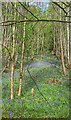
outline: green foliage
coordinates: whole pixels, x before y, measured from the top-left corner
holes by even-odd
[[[17,21],[21,21],[23,22],[16,23],[14,24],[15,28],[14,38],[15,40],[15,60],[18,53],[18,58],[15,64],[16,68],[14,78],[15,76],[14,83],[14,98],[12,101],[10,98],[10,73],[3,73],[2,77],[3,82],[2,89],[3,95],[2,93],[3,103],[3,117],[6,118],[16,118],[20,117],[31,118],[44,118],[48,117],[55,118],[65,118],[69,117],[69,84],[67,80],[68,75],[65,77],[63,74],[61,64],[55,57],[50,54],[49,54],[53,49],[54,42],[53,44],[54,36],[54,28],[56,24],[57,28],[56,32],[61,29],[58,28],[60,24],[58,23],[54,24],[50,22],[37,22],[36,24],[31,22],[31,23],[26,22],[25,33],[25,40],[24,37],[24,23],[23,21],[25,17],[26,15],[26,19],[29,19],[34,20],[35,18],[28,12],[17,2],[16,5],[16,10],[12,4],[10,3],[2,3],[2,9],[3,21],[13,21],[14,19],[14,13],[16,13],[15,20]],[[25,73],[22,88],[22,93],[20,97],[17,96],[17,92],[19,83],[20,63],[21,61],[22,41],[24,41],[24,61],[25,67],[28,62],[32,63],[31,58],[34,57],[34,63],[43,61],[44,63],[48,62],[42,66],[34,66],[29,69],[32,76],[36,82],[41,92],[47,100],[46,102],[37,89],[35,84],[33,80],[32,80],[27,72],[26,66],[25,68],[24,66],[24,71]],[[29,5],[28,8],[34,15],[38,17],[38,19],[61,19],[54,13],[56,13],[51,3],[49,3],[48,10],[42,10],[39,6],[37,2],[36,4],[38,5]],[[9,54],[10,52],[10,56],[12,52],[13,32],[13,26],[12,25],[8,26],[4,26],[3,40],[2,42],[8,47],[8,51],[6,48],[3,48],[3,55],[4,53],[7,60],[7,64],[8,63],[12,61],[8,60]],[[60,85],[52,83],[48,84],[49,79],[53,80],[57,80],[56,79],[61,81]],[[55,44],[60,48],[58,41],[60,34],[57,35],[57,32],[55,36],[56,38],[56,42]],[[32,98],[31,92],[32,86],[34,89],[35,94]],[[27,7],[26,3],[25,6]],[[20,12],[21,14],[17,13]],[[65,29],[65,25],[64,28],[62,29]],[[44,4],[43,5],[45,8]],[[9,23],[4,23],[7,24]],[[9,49],[9,53],[8,52]]]
[[[68,82],[62,73],[61,67],[60,66],[56,67],[55,66],[51,64],[46,64],[48,65],[40,66],[36,66],[31,69],[30,67],[30,71],[32,76],[36,82],[41,92],[47,100],[46,102],[44,98],[43,98],[37,89],[34,83],[30,77],[30,75],[29,77],[26,70],[25,73],[25,77],[23,83],[22,90],[22,94],[20,98],[17,95],[17,90],[19,79],[18,72],[19,72],[18,70],[16,71],[14,85],[15,83],[15,99],[11,100],[10,97],[10,84],[9,73],[7,74],[3,74],[3,117],[10,118],[12,113],[12,117],[15,118],[23,117],[28,118],[45,118],[49,117],[53,118],[65,118],[69,117],[69,93]],[[57,79],[61,80],[61,85],[52,84],[48,84],[48,80],[51,78],[52,79]],[[53,61],[56,62],[56,58],[54,58],[48,57],[47,60],[53,62]],[[34,87],[34,90],[35,94],[33,98],[31,95],[31,88]],[[37,63],[39,60],[36,59]],[[58,66],[58,62],[57,60],[57,64]],[[47,59],[43,60],[46,61],[46,60]]]

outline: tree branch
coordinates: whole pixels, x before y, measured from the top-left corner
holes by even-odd
[[[69,5],[64,2],[61,2],[67,7],[69,7]]]
[[[18,13],[23,17],[26,17],[20,13],[17,8],[15,8],[13,2],[11,2],[12,5]]]
[[[29,10],[20,2],[18,1],[22,7],[26,9],[29,13],[32,13],[30,14],[34,16],[32,17],[35,17],[38,21],[38,17],[37,17]]]
[[[27,20],[15,21],[5,21],[0,23],[0,26],[6,26],[15,24],[23,22],[54,22],[61,23],[59,22],[64,23],[71,23],[71,21],[59,20],[54,20],[56,19],[50,20],[52,19],[48,20],[46,19],[43,19],[39,20]]]
[[[62,6],[60,6],[57,2],[53,2],[53,3],[63,10],[66,15],[67,15],[67,13]]]

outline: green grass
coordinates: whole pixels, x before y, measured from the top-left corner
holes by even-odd
[[[17,94],[17,90],[18,86],[19,78],[16,77],[14,82],[15,86],[15,99],[11,100],[10,97],[10,78],[5,74],[3,74],[3,117],[4,117],[8,118],[12,116],[14,118],[22,117],[27,118],[50,118],[48,117],[55,118],[65,118],[69,117],[69,84],[67,80],[66,79],[68,76],[65,77],[62,73],[62,71],[61,66],[57,67],[56,67],[53,65],[46,65],[44,66],[36,67],[32,69],[30,69],[30,72],[35,81],[39,88],[41,93],[42,93],[47,100],[47,101],[44,99],[37,89],[37,88],[33,81],[30,77],[31,76],[25,76],[23,83],[22,90],[22,92],[21,97],[18,98]],[[55,79],[61,80],[61,85],[53,84],[49,84],[47,83],[50,78]],[[34,87],[35,93],[34,97],[31,96],[31,91],[32,87]],[[49,57],[51,61],[55,61],[57,59],[53,57],[54,58]],[[47,61],[49,58],[48,56],[48,58]],[[26,70],[25,72],[27,72]]]

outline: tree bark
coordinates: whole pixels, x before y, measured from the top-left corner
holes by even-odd
[[[24,44],[25,34],[25,30],[26,22],[24,22],[24,32],[23,37],[24,35],[22,43],[22,49],[21,58],[20,71],[20,80],[19,85],[18,96],[20,96],[22,91],[22,83],[24,78],[23,77],[23,73],[24,61]],[[25,19],[26,21],[26,18]]]
[[[12,61],[11,62],[11,99],[13,99],[14,95],[14,58],[15,46],[15,35],[14,34],[15,30],[15,26],[13,26],[13,45],[11,57]]]
[[[15,51],[15,26],[14,24],[12,31],[13,34],[12,39],[12,45],[13,43],[12,47],[11,60],[11,99],[15,98],[14,97],[14,63]],[[14,15],[14,21],[15,19],[16,12]],[[16,8],[16,4],[15,2],[15,6]]]
[[[60,22],[60,43],[61,55],[61,59],[63,71],[64,75],[66,75],[66,70],[64,60],[64,56],[63,47],[62,36],[63,36],[62,33],[62,24]],[[61,8],[60,10],[60,21],[61,19]]]
[[[70,60],[69,64],[71,67],[71,23],[69,23],[69,62]],[[71,16],[71,6],[71,2],[70,2],[69,15],[70,16]],[[71,21],[71,17],[69,19],[69,21]]]
[[[69,48],[70,50],[69,45],[69,23],[67,23],[67,61],[69,65],[70,63],[70,59],[69,58],[70,52]],[[69,17],[67,17],[66,20],[69,21]],[[68,10],[69,12],[69,7]],[[69,13],[68,14],[69,16]]]

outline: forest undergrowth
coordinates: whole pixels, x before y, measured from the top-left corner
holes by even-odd
[[[32,78],[30,76],[28,72],[27,73],[27,69],[25,66],[25,74],[22,87],[22,93],[20,97],[17,96],[17,92],[19,81],[19,71],[20,70],[16,69],[14,83],[15,87],[14,88],[14,98],[12,101],[10,98],[10,72],[8,73],[3,73],[2,78],[2,96],[3,112],[2,117],[7,118],[43,118],[69,118],[69,83],[67,79],[68,77],[68,75],[64,76],[62,72],[61,64],[59,60],[53,56],[51,57],[52,56],[45,57],[47,56],[43,57],[42,57],[41,61],[39,58],[35,58],[34,62],[31,62],[29,68],[30,73],[32,77]],[[34,96],[32,97],[31,93],[31,89],[34,88]],[[32,80],[33,77],[34,80]],[[35,83],[36,81],[36,85]],[[37,88],[38,86],[38,90]]]

